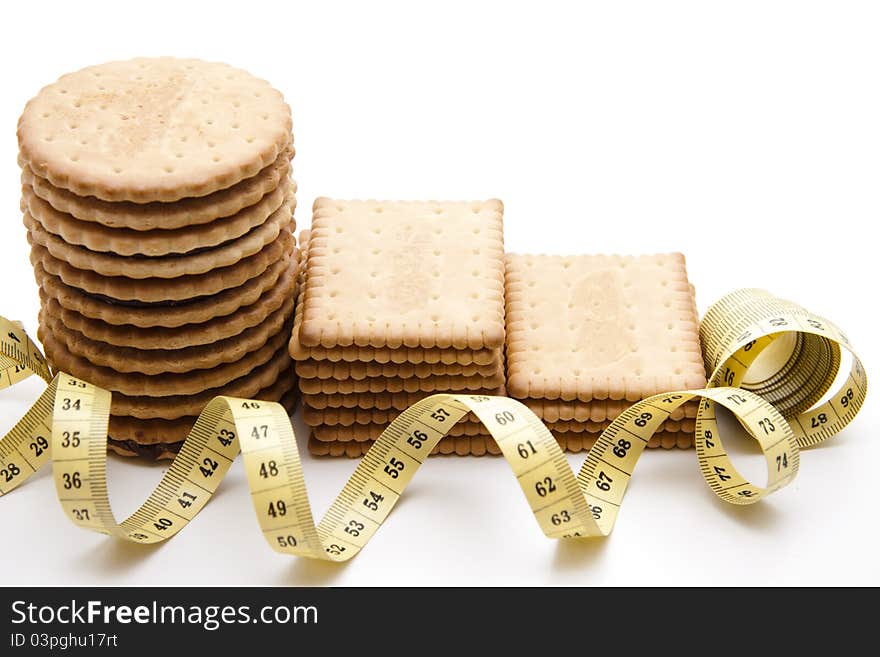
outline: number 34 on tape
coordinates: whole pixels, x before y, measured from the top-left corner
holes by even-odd
[[[833,323],[760,290],[739,290],[713,304],[700,326],[710,384],[703,390],[673,391],[645,399],[623,412],[598,438],[575,476],[553,435],[527,407],[507,397],[437,394],[416,403],[394,420],[369,450],[321,522],[314,523],[293,430],[285,409],[276,403],[217,396],[203,410],[178,454],[153,492],[137,511],[120,523],[114,517],[107,494],[106,467],[110,392],[62,372],[54,373],[20,324],[0,318],[0,387],[8,387],[35,373],[49,386],[0,443],[0,494],[8,493],[51,460],[57,495],[66,514],[79,527],[144,544],[165,541],[186,526],[208,502],[238,454],[242,454],[254,510],[266,541],[275,551],[331,561],[346,561],[358,553],[380,527],[425,459],[453,425],[471,412],[487,427],[515,475],[542,531],[549,537],[563,539],[607,536],[611,532],[637,462],[654,432],[682,403],[700,402],[695,424],[697,462],[707,483],[719,498],[733,504],[751,504],[791,482],[798,470],[801,450],[832,437],[855,417],[866,396],[867,377],[847,338]],[[758,487],[738,473],[723,447],[715,411],[719,405],[729,410],[756,441],[765,455],[769,475],[766,487]],[[840,389],[828,395],[840,369],[842,348],[851,354],[852,367]]]

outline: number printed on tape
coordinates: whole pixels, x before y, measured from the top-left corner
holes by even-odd
[[[854,419],[864,401],[868,385],[865,370],[846,338],[832,323],[760,291],[741,290],[724,297],[711,308],[701,330],[707,363],[713,366],[707,390],[670,391],[638,402],[625,411],[597,438],[578,475],[573,474],[554,436],[527,407],[510,398],[460,394],[435,394],[415,404],[379,436],[320,523],[314,523],[292,426],[282,405],[220,396],[209,402],[157,488],[135,513],[118,523],[107,499],[106,463],[110,392],[59,371],[54,377],[43,356],[19,325],[0,317],[0,343],[4,367],[1,387],[11,385],[35,373],[49,386],[0,443],[0,494],[9,493],[51,460],[57,494],[68,519],[84,528],[142,544],[165,541],[186,526],[207,503],[241,451],[257,520],[269,546],[275,551],[331,561],[346,561],[358,553],[379,528],[434,447],[469,411],[475,414],[493,436],[516,477],[540,527],[549,538],[572,539],[607,536],[611,532],[635,467],[653,433],[683,404],[699,400],[695,429],[697,463],[709,487],[723,500],[736,505],[752,504],[790,482],[798,471],[801,449],[829,439]],[[765,487],[756,486],[737,471],[724,449],[716,418],[716,403],[730,410],[758,443],[767,461],[768,481]],[[782,375],[739,388],[750,366],[777,338],[796,332],[806,354],[827,367],[822,371],[801,372],[781,361],[761,368]],[[841,388],[820,400],[836,378],[841,347],[853,353],[851,372]],[[746,305],[751,309],[746,325],[737,309]],[[761,395],[784,400],[785,406],[777,408]]]

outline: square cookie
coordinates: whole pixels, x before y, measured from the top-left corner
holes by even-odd
[[[501,201],[443,202],[342,201],[323,198],[316,200],[310,238],[303,311],[299,340],[304,347],[438,348],[460,350],[496,349],[504,343],[504,260],[502,228],[503,207]]]
[[[588,402],[596,400],[624,400],[632,402],[660,392],[705,387],[706,380],[699,339],[698,321],[692,288],[688,281],[684,258],[680,253],[645,256],[552,256],[508,255],[506,276],[508,392],[514,398]]]
[[[577,401],[568,402],[556,400],[524,398],[521,401],[540,418],[548,423],[563,421],[586,422],[590,421],[597,422],[612,421],[632,405],[632,401],[604,399],[587,402]],[[684,418],[696,418],[698,402],[692,401],[682,405],[671,412],[670,419],[677,420]]]
[[[487,436],[446,436],[435,446],[431,453],[448,455],[455,454],[459,456],[482,456],[486,454],[498,455],[501,453],[500,449],[492,438]],[[371,446],[370,442],[323,442],[311,436],[308,443],[309,452],[314,456],[345,456],[356,458],[365,455]]]

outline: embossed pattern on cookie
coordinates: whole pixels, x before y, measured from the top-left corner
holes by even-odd
[[[516,398],[558,399],[565,402],[604,399],[634,401],[665,390],[697,388],[706,385],[698,334],[698,321],[682,255],[674,254],[639,257],[609,256],[508,256],[506,286],[508,382],[509,393]]]
[[[352,443],[368,445],[402,411],[433,392],[466,391],[476,394],[503,394],[503,280],[497,275],[503,264],[503,241],[501,235],[501,204],[497,201],[470,203],[339,201],[317,200],[312,230],[301,233],[301,290],[289,347],[300,375],[304,421],[314,429],[308,448],[315,454],[360,456],[363,452]],[[487,434],[486,429],[471,415],[436,450],[441,453],[486,454],[486,442],[473,440]]]
[[[255,175],[278,158],[291,140],[291,113],[280,93],[265,81],[225,64],[166,57],[132,59],[93,66],[68,74],[42,89],[26,106],[17,126],[21,157],[35,174],[80,196],[93,196],[106,201],[169,202],[211,194]]]
[[[481,202],[419,202],[341,201],[323,198],[316,200],[311,232],[303,318],[299,339],[304,346],[332,348],[354,346],[388,348],[495,349],[502,346],[504,333],[502,203],[496,200]]]
[[[538,256],[510,254],[506,259],[507,346],[507,390],[510,395],[522,401],[564,439],[563,445],[577,451],[595,434],[634,402],[663,391],[705,387],[706,381],[699,339],[699,327],[693,289],[688,280],[683,256],[677,253],[646,256]],[[663,436],[654,441],[658,447],[691,447],[696,405],[687,404],[676,409]]]

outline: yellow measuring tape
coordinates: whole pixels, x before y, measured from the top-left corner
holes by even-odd
[[[158,543],[176,534],[205,506],[241,450],[252,501],[264,537],[275,551],[331,561],[345,561],[356,555],[378,529],[432,449],[455,423],[472,411],[490,431],[512,469],[543,533],[552,538],[606,537],[611,531],[635,465],[653,433],[682,404],[699,399],[696,423],[696,452],[702,474],[716,495],[732,504],[751,504],[791,481],[798,470],[800,450],[833,436],[855,417],[866,396],[867,377],[847,338],[833,323],[760,290],[740,290],[724,297],[711,308],[701,324],[701,338],[711,386],[704,390],[676,391],[654,396],[631,406],[599,436],[576,477],[552,434],[526,406],[506,397],[442,394],[430,396],[403,412],[374,443],[321,522],[315,525],[306,491],[299,454],[287,412],[276,403],[217,396],[205,407],[177,456],[152,494],[135,513],[119,524],[114,517],[108,500],[106,477],[107,433],[111,393],[60,371],[54,378],[42,355],[19,324],[0,318],[2,387],[9,386],[34,373],[50,384],[32,407],[0,443],[0,493],[7,494],[51,459],[56,489],[65,513],[78,526],[138,543]],[[716,404],[727,407],[759,444],[768,462],[767,487],[755,486],[736,471],[723,447],[716,417]],[[841,347],[852,353],[852,368],[839,390],[817,406],[835,381],[841,364]]]

